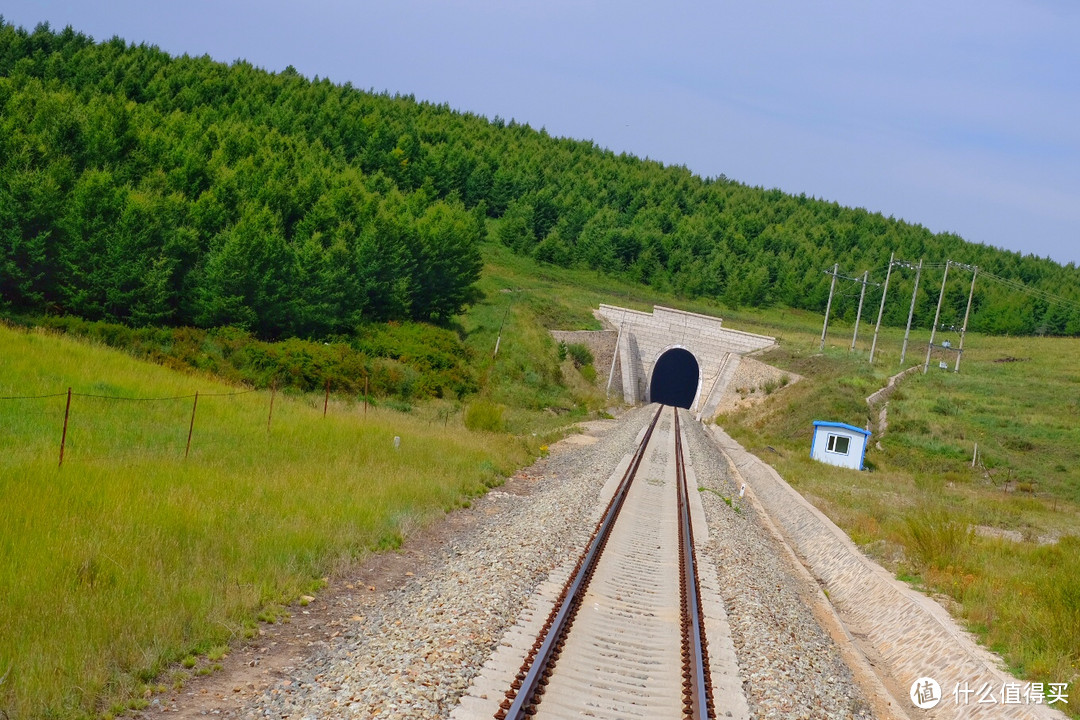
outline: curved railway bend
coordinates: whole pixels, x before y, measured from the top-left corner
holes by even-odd
[[[253,643],[232,650],[220,671],[156,696],[141,717],[368,718],[487,720],[509,713],[521,687],[512,688],[554,607],[630,463],[632,450],[657,412],[655,405],[629,411],[617,420],[587,424],[586,432],[553,446],[551,454],[473,504],[409,538],[399,553],[380,557],[336,579],[306,607],[294,609],[290,623],[268,626]],[[959,712],[955,706],[919,711],[906,698],[911,672],[954,665],[978,679],[979,668],[964,663],[977,654],[939,616],[917,615],[918,602],[862,571],[866,558],[851,560],[850,542],[816,529],[821,523],[812,510],[724,435],[695,422],[681,409],[689,513],[694,537],[703,635],[715,718],[905,718],[1054,717],[1040,707],[1038,714]],[[529,717],[664,718],[699,717],[683,688],[682,632],[673,409],[663,411],[607,543],[611,552],[594,570],[549,680]],[[817,582],[827,583],[834,603],[847,592],[842,624]],[[818,575],[816,583],[787,543]],[[827,574],[829,562],[843,569],[835,578]],[[738,496],[744,479],[751,488],[745,499]]]

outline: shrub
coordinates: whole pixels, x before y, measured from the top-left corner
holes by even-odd
[[[505,427],[503,406],[487,401],[477,401],[469,405],[465,412],[464,423],[469,430],[479,431],[501,432]]]
[[[229,381],[264,388],[275,385],[280,389],[292,388],[304,392],[320,392],[329,380],[331,391],[346,394],[363,393],[366,377],[369,396],[395,397],[404,403],[428,397],[460,397],[476,392],[479,386],[468,349],[452,331],[418,323],[367,325],[356,328],[355,336],[330,342],[292,338],[273,343],[259,340],[244,330],[227,326],[208,330],[187,327],[134,329],[102,322],[91,322],[71,317],[40,317],[40,325],[65,333],[82,336],[128,352],[132,355],[176,369],[193,368],[213,373]]]
[[[594,361],[594,357],[592,353],[586,345],[578,343],[567,344],[567,353],[573,360],[576,367],[580,368],[585,366],[592,365]]]

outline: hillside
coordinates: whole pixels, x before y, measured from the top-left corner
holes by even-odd
[[[852,354],[845,337],[837,337],[819,353],[818,332],[810,323],[786,330],[787,342],[761,358],[807,379],[760,397],[761,403],[723,415],[717,422],[833,520],[867,555],[941,604],[986,646],[1002,657],[1013,675],[1027,681],[1067,683],[1074,695],[1080,675],[1080,584],[1074,566],[1080,543],[1080,431],[1077,425],[1079,375],[1074,360],[1080,345],[1075,338],[1010,338],[975,335],[966,347],[960,374],[932,369],[907,376],[887,402],[868,408],[866,398],[900,370],[896,360],[902,329],[885,336],[894,354],[868,365],[864,348]],[[809,458],[813,420],[838,420],[873,429],[864,473],[830,466]],[[1072,717],[1080,717],[1075,704],[1060,708]]]
[[[235,642],[258,635],[257,621],[274,622],[286,606],[377,550],[397,547],[406,535],[490,488],[538,453],[543,438],[467,432],[457,415],[436,423],[434,417],[366,406],[351,399],[324,399],[238,388],[201,373],[182,373],[131,358],[122,352],[42,331],[13,330],[0,323],[0,433],[5,447],[0,456],[0,628],[0,716],[7,718],[99,718],[147,707],[146,692],[182,681],[196,656],[205,656],[204,672]]]
[[[239,326],[264,339],[349,334],[359,322],[411,319],[444,324],[471,301],[480,270],[479,245],[493,220],[495,237],[514,251],[552,265],[596,270],[686,298],[711,298],[733,307],[785,306],[822,312],[830,289],[824,270],[837,262],[849,275],[869,269],[880,283],[890,254],[912,262],[922,258],[937,268],[923,276],[915,322],[927,325],[937,299],[941,263],[948,259],[979,266],[989,281],[977,284],[972,328],[989,333],[1080,333],[1080,270],[972,243],[861,209],[745,185],[607,151],[587,141],[554,138],[515,121],[491,120],[405,97],[378,95],[289,71],[271,74],[240,60],[228,66],[205,58],[172,57],[151,46],[127,44],[117,37],[99,44],[73,30],[21,29],[4,23],[0,30],[0,301],[8,312],[70,314],[137,325]],[[904,324],[911,278],[898,275],[885,307],[885,323]],[[968,290],[962,281],[948,286],[942,324],[958,324]],[[853,319],[858,293],[847,286],[833,302],[838,316]],[[1017,292],[1018,283],[1038,293]]]

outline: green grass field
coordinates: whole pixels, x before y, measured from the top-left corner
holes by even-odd
[[[281,607],[374,549],[395,547],[409,531],[478,494],[525,462],[540,444],[500,434],[466,432],[457,416],[448,423],[403,414],[335,400],[323,418],[323,398],[275,396],[270,430],[270,392],[240,393],[209,378],[182,374],[133,360],[123,353],[37,332],[0,328],[0,397],[66,394],[40,399],[0,400],[0,514],[0,678],[0,708],[13,718],[101,716],[135,706],[167,665],[190,655],[204,653],[253,632],[256,617],[271,618]],[[63,467],[57,467],[67,388],[74,389]],[[184,457],[196,389],[200,392],[189,458]],[[188,396],[177,400],[109,400],[82,395],[149,398]]]

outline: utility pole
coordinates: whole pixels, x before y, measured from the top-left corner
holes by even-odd
[[[970,291],[963,323],[961,330],[958,350],[954,368],[954,372],[958,372],[961,357],[963,350],[963,344],[971,308],[976,276],[979,268],[975,266],[971,268],[973,273]]]
[[[945,292],[947,277],[951,261],[947,259],[946,265],[943,276],[943,279],[931,332],[930,340],[928,346],[923,372],[924,376],[928,372],[928,368],[934,344],[936,330],[940,316],[940,312]]]
[[[900,361],[900,365],[903,366],[910,333],[911,324],[916,301],[917,291],[923,263],[923,259],[920,259],[917,270],[910,309],[903,343]]]
[[[495,359],[499,350],[503,328],[513,303],[515,292],[519,292],[521,290],[512,290],[508,288],[502,291],[510,294],[509,302],[504,312],[499,328],[497,338],[492,357]]]
[[[860,294],[860,298],[854,328],[852,341],[850,351],[854,351],[856,344],[861,315],[868,277],[868,271],[864,271],[862,282],[862,288]]]
[[[823,351],[825,343],[828,322],[831,309],[831,304],[835,287],[838,270],[838,263],[835,263],[832,272],[832,278],[825,316],[819,351]]]
[[[869,362],[872,364],[876,347],[877,340],[883,313],[888,286],[895,257],[894,251],[890,256],[889,266],[888,266],[886,279],[884,285],[882,297],[876,324],[869,358]]]

